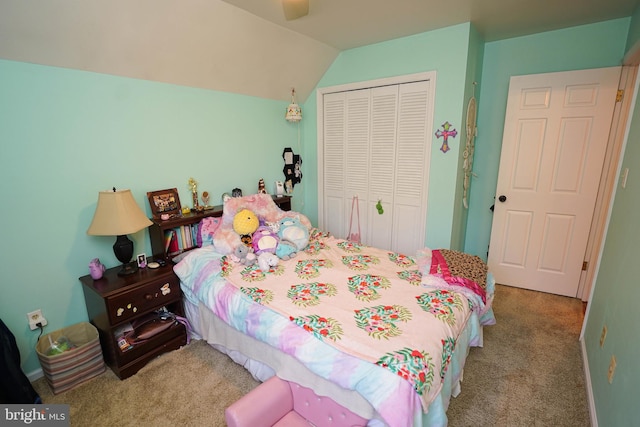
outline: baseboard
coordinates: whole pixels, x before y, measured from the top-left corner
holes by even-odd
[[[583,363],[583,368],[585,376],[585,385],[587,394],[591,424],[592,427],[598,427],[595,403],[594,399],[589,366],[584,338],[580,340],[580,344],[582,353]]]
[[[43,377],[45,375],[44,374],[41,368],[39,368],[29,373],[27,373],[25,374],[31,383]]]

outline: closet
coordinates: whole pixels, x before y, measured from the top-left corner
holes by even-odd
[[[428,184],[435,81],[435,73],[424,73],[416,77],[406,76],[407,81],[390,84],[388,80],[380,81],[368,87],[351,87],[327,88],[319,94],[318,122],[319,140],[318,148],[319,218],[320,227],[339,237],[347,237],[350,225],[352,231],[358,231],[357,211],[352,214],[353,199],[357,197],[359,208],[359,226],[362,243],[411,255],[424,246],[425,238]]]

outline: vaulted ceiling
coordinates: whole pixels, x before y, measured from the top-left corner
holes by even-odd
[[[309,15],[293,21],[285,21],[280,0],[0,0],[0,59],[5,59],[135,78],[287,101],[292,87],[296,88],[300,100],[304,101],[341,50],[428,31],[471,21],[486,41],[490,41],[629,16],[633,13],[640,0],[363,0],[310,0]]]

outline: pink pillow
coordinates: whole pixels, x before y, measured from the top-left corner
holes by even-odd
[[[200,225],[200,230],[199,237],[201,238],[201,242],[198,242],[198,246],[202,247],[213,244],[213,237],[215,233],[219,227],[221,223],[221,218],[217,217],[206,217],[201,220]]]

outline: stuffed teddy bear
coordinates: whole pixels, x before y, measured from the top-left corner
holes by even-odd
[[[272,231],[270,227],[266,225],[262,225],[252,234],[252,244],[254,252],[258,256],[264,252],[275,253],[276,249],[279,239],[276,233]]]
[[[237,262],[244,265],[249,267],[254,265],[257,261],[257,257],[253,252],[253,248],[243,245],[239,245],[235,250],[233,255],[234,255],[233,259]]]
[[[235,232],[239,234],[243,244],[249,247],[252,247],[252,235],[257,229],[259,225],[258,217],[249,209],[242,209],[235,214],[233,221],[233,228]]]
[[[258,257],[258,265],[260,269],[264,272],[269,271],[271,267],[274,267],[278,265],[279,259],[275,254],[268,252],[262,252]]]
[[[280,220],[279,223],[278,235],[281,241],[288,241],[293,243],[298,251],[305,249],[309,242],[309,230],[301,222],[299,216],[293,217],[285,217]]]

